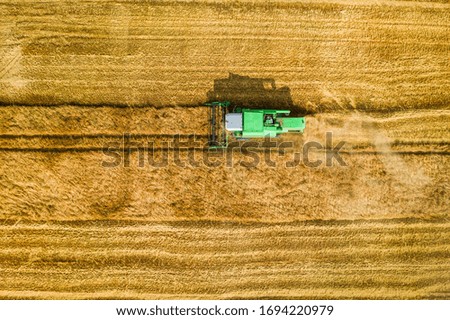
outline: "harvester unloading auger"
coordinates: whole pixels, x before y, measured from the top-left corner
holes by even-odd
[[[289,117],[291,110],[256,109],[240,108],[236,108],[230,112],[230,103],[226,101],[224,102],[214,102],[205,104],[210,107],[209,122],[210,120],[209,145],[210,148],[226,148],[228,145],[229,137],[231,136],[237,139],[260,138],[268,137],[273,138],[277,137],[281,134],[289,132],[294,132],[303,133],[305,126],[305,117]]]

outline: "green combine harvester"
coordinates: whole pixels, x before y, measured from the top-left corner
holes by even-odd
[[[305,126],[305,117],[289,117],[290,110],[256,109],[240,108],[236,108],[231,112],[229,112],[230,102],[213,102],[205,105],[210,106],[210,121],[209,144],[209,148],[226,148],[228,145],[229,135],[237,139],[262,138],[268,137],[275,138],[284,133],[291,132],[303,133]]]

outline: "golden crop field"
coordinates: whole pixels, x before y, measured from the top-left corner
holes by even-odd
[[[139,223],[109,221],[95,222],[16,224],[4,223],[0,226],[1,233],[0,240],[3,249],[0,253],[0,266],[3,278],[0,284],[0,298],[69,299],[294,299],[346,298],[371,299],[440,299],[449,297],[450,287],[448,240],[449,221],[391,220],[376,221],[334,222],[315,221],[308,223],[267,224],[259,223],[244,224],[203,222]]]
[[[241,1],[111,1],[107,0],[62,2],[2,1],[0,5],[1,82],[0,99],[3,103],[48,105],[66,103],[86,104],[179,105],[196,105],[203,102],[213,80],[232,72],[251,76],[275,78],[279,84],[291,87],[294,102],[314,111],[344,109],[380,110],[447,107],[450,101],[449,40],[449,4],[445,1],[373,1],[369,0]]]
[[[450,4],[446,1],[347,0],[223,1],[207,0],[115,1],[105,0],[36,2],[0,0],[0,213],[0,299],[450,299],[450,59]],[[209,151],[203,149],[208,138],[208,108],[203,105],[217,80],[227,78],[230,74],[274,81],[292,101],[292,113],[306,115],[306,129],[303,135],[287,134],[275,142],[293,144],[284,150],[261,148]],[[249,102],[261,100],[261,92],[243,86]],[[335,158],[327,164],[327,155],[341,142],[340,161]],[[312,142],[316,146],[305,156],[304,147]]]

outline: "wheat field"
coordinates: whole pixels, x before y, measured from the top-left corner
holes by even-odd
[[[0,226],[1,257],[2,280],[0,286],[0,298],[69,299],[309,299],[389,299],[437,299],[448,298],[450,292],[448,267],[450,263],[448,221],[390,220],[369,221],[322,222],[275,224],[252,223],[246,224],[201,222],[145,223],[115,222],[94,222],[18,224],[4,223]]]
[[[36,2],[0,0],[0,211],[0,299],[448,299],[450,295],[450,158],[450,6],[447,1],[296,0],[274,1],[250,0],[226,1],[205,0],[117,1],[105,0]],[[287,135],[276,141],[293,143],[287,150],[250,149],[260,161],[254,166],[248,153],[230,149],[218,154],[204,150],[208,132],[208,109],[203,105],[216,79],[226,78],[229,73],[276,80],[277,87],[288,88],[295,112],[305,114],[307,126],[303,135]],[[310,141],[326,147],[310,151],[311,161],[323,161],[316,167],[303,161],[288,166]],[[342,164],[335,159],[326,166],[326,153],[342,141]],[[214,167],[204,162],[209,157],[223,161]],[[167,165],[156,165],[169,152]],[[148,142],[157,149],[146,153]],[[182,139],[173,146],[173,134]]]
[[[271,77],[292,89],[293,102],[313,111],[342,109],[377,110],[448,107],[450,101],[449,34],[450,7],[446,1],[373,1],[369,0],[303,1],[155,1],[112,1],[108,0],[35,3],[31,1],[2,1],[0,5],[0,50],[2,59],[0,63],[0,101],[4,103],[49,105],[73,103],[87,105],[97,104],[148,105],[196,105],[204,101],[212,80],[231,72],[260,77]]]

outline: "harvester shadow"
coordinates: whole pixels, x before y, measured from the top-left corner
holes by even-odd
[[[277,89],[274,78],[256,78],[230,73],[228,78],[220,78],[214,80],[214,88],[206,93],[208,102],[219,101],[229,101],[232,106],[237,106],[247,108],[255,108],[291,110],[291,116],[302,116],[308,113],[306,109],[293,103],[290,87],[284,86]]]

